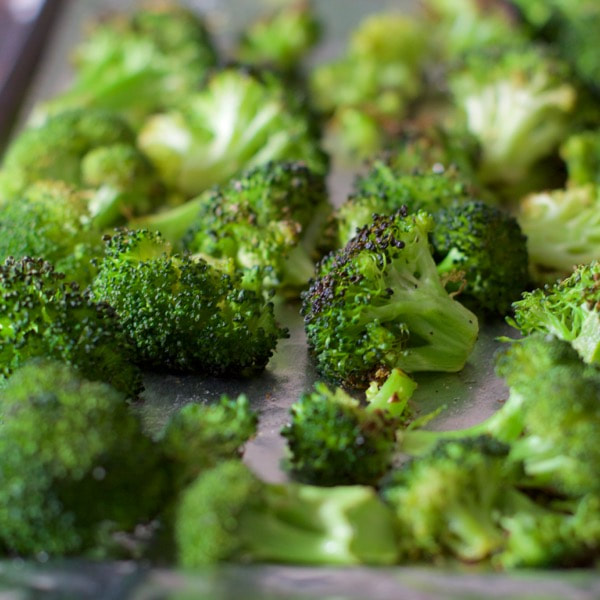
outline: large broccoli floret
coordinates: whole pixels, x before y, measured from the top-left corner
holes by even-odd
[[[61,182],[46,182],[42,181],[29,187],[20,197],[7,201],[0,212],[0,230],[4,233],[0,238],[0,262],[11,256],[17,258],[28,256],[40,257],[54,264],[57,270],[64,273],[69,281],[77,281],[83,288],[90,283],[95,273],[95,268],[91,262],[101,251],[101,243],[100,234],[91,225],[86,199],[82,193]]]
[[[399,212],[389,217],[377,216],[371,225],[360,230],[344,249],[327,257],[320,264],[317,278],[303,295],[303,312],[309,345],[321,373],[334,381],[357,386],[366,385],[378,371],[387,372],[396,367],[408,371],[459,371],[464,365],[477,338],[478,326],[477,317],[447,294],[441,281],[429,249],[428,236],[433,227],[432,217],[423,212],[408,216]]]
[[[299,0],[283,6],[272,13],[249,25],[243,32],[235,54],[236,58],[243,63],[263,67],[273,68],[282,73],[292,75],[297,71],[303,58],[314,46],[319,40],[321,32],[321,26],[309,2],[305,0]]]
[[[504,536],[497,519],[517,479],[517,469],[507,461],[509,447],[486,436],[440,442],[430,454],[411,461],[393,475],[387,483],[383,493],[386,500],[394,509],[398,521],[402,556],[412,559],[425,559],[445,555],[452,555],[467,561],[483,560],[502,547]]]
[[[171,246],[157,233],[139,230],[119,232],[108,238],[104,258],[92,287],[94,297],[113,306],[126,333],[135,345],[137,361],[141,364],[156,369],[217,374],[246,375],[261,371],[269,360],[277,342],[285,333],[275,322],[272,305],[251,291],[242,289],[238,279],[222,272],[200,259],[194,260],[186,256],[171,255]]]
[[[28,556],[53,556],[99,550],[97,546],[108,532],[131,530],[138,524],[154,518],[159,511],[167,482],[157,446],[143,434],[138,420],[129,412],[124,396],[105,383],[87,381],[72,367],[53,361],[35,361],[16,371],[0,394],[2,468],[0,472],[0,545],[6,551]]]
[[[207,259],[231,259],[237,269],[250,270],[259,267],[267,273],[265,287],[283,289],[293,293],[306,284],[314,272],[314,264],[325,252],[324,231],[331,211],[323,176],[312,172],[303,163],[279,162],[267,163],[250,170],[222,186],[218,186],[177,208],[137,221],[137,225],[160,231],[170,241],[176,244],[182,240],[186,249]]]
[[[280,431],[287,441],[289,453],[285,466],[297,480],[316,485],[374,484],[389,470],[396,447],[396,429],[407,424],[410,413],[407,403],[416,386],[410,378],[395,368],[384,384],[376,387],[369,399],[369,403],[366,408],[339,387],[332,391],[325,383],[317,383],[313,392],[302,396],[291,408],[291,421]]]
[[[377,497],[372,488],[360,486],[322,488],[299,484],[271,484],[260,481],[239,461],[228,461],[201,475],[182,496],[178,510],[175,530],[180,564],[186,567],[196,567],[228,560],[336,565],[369,564],[394,564],[397,554],[393,517],[391,512]]]
[[[544,171],[538,164],[540,160],[551,156],[568,133],[576,109],[577,95],[575,87],[569,80],[569,68],[543,48],[536,46],[512,46],[507,48],[496,47],[469,53],[461,69],[451,75],[450,84],[454,101],[466,123],[466,128],[479,140],[481,151],[478,175],[483,183],[500,187],[508,185],[526,189],[537,183],[542,175],[547,181],[552,179],[552,172]]]
[[[247,397],[243,394],[234,400],[224,394],[218,403],[208,405],[191,403],[176,412],[169,420],[159,438],[164,455],[172,462],[174,471],[174,482],[177,490],[181,490],[188,485],[204,470],[214,467],[218,462],[240,456],[245,443],[256,434],[258,416],[251,408]]]
[[[514,304],[515,316],[508,322],[526,335],[537,331],[553,335],[572,344],[586,363],[600,363],[600,315],[598,311],[600,304],[600,263],[594,262],[576,268],[572,275],[557,283],[524,294],[522,299]]]
[[[77,284],[65,283],[64,275],[56,272],[51,264],[40,259],[24,258],[17,260],[9,258],[0,267],[0,321],[2,325],[0,339],[0,373],[5,377],[32,357],[46,356],[58,359],[73,365],[88,379],[109,382],[129,397],[136,397],[142,387],[140,373],[130,362],[133,357],[133,351],[122,331],[112,308],[105,304],[94,302],[81,293]]]
[[[102,227],[118,223],[134,215],[150,212],[163,200],[163,189],[149,160],[135,148],[135,136],[124,121],[112,113],[101,110],[86,109],[64,112],[50,118],[40,126],[27,129],[20,134],[8,148],[0,175],[0,199],[5,200],[19,196],[32,184],[40,180],[57,180],[81,189],[87,198],[89,211],[96,225]]]
[[[535,193],[527,196],[521,201],[518,208],[517,219],[527,239],[531,276],[539,283],[552,282],[571,273],[576,265],[588,263],[600,257],[600,187],[594,184],[588,184],[565,189]]]
[[[188,96],[182,101],[179,109],[152,117],[142,128],[138,141],[143,151],[147,153],[167,183],[189,197],[227,180],[245,170],[272,160],[301,160],[316,172],[323,173],[327,168],[327,159],[321,150],[309,118],[287,91],[281,80],[266,72],[256,76],[242,69],[228,68],[214,75],[203,90]]]
[[[435,224],[431,237],[439,273],[451,273],[458,270],[464,272],[465,283],[460,290],[460,301],[477,310],[490,314],[505,314],[510,308],[512,303],[526,288],[529,282],[527,241],[515,219],[502,210],[479,201],[472,201],[464,203],[455,203],[436,212],[434,216]]]
[[[135,125],[148,115],[176,104],[181,96],[196,89],[217,61],[216,53],[203,20],[194,13],[170,2],[167,6],[146,7],[128,16],[121,14],[110,17],[97,24],[75,50],[75,79],[69,89],[41,107],[38,112],[54,113],[68,108],[91,107],[109,109],[117,112]]]

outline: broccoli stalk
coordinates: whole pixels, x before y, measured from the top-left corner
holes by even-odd
[[[182,496],[178,509],[175,528],[180,563],[186,567],[196,567],[226,560],[336,565],[369,564],[393,564],[397,553],[392,513],[377,497],[372,488],[358,486],[331,488],[321,488],[299,484],[270,484],[260,481],[240,462],[228,461],[201,475]]]

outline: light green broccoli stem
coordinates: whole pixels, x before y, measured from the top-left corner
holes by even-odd
[[[405,415],[408,403],[417,387],[417,383],[400,369],[393,369],[383,385],[379,386],[376,382],[372,382],[366,391],[367,407],[367,411],[381,411],[392,417],[401,417]]]
[[[438,272],[441,275],[449,273],[458,269],[460,269],[460,264],[464,261],[465,255],[461,251],[456,248],[452,248],[443,260],[437,264],[437,268]]]
[[[299,244],[292,249],[284,261],[283,268],[282,287],[300,288],[305,287],[309,280],[315,276],[315,264],[303,244]]]

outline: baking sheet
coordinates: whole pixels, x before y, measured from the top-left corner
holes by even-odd
[[[444,571],[430,567],[399,567],[391,569],[327,569],[269,566],[226,566],[213,571],[187,575],[131,562],[90,563],[79,561],[62,561],[44,565],[33,562],[7,561],[0,563],[0,600],[39,598],[124,598],[143,599],[296,598],[367,599],[493,598],[569,598],[574,600],[600,598],[600,578],[590,571],[495,574],[458,565]],[[258,436],[247,445],[245,460],[261,477],[273,482],[286,479],[280,467],[285,445],[278,432],[287,419],[289,406],[318,379],[308,355],[298,304],[278,306],[280,321],[290,329],[290,339],[282,340],[264,375],[250,380],[231,380],[146,373],[142,416],[149,430],[157,432],[171,413],[188,402],[214,402],[223,392],[234,396],[244,391],[261,415]],[[419,375],[414,401],[424,415],[443,404],[447,407],[428,427],[435,429],[457,428],[477,423],[494,412],[506,396],[505,386],[493,373],[493,355],[498,345],[496,337],[510,332],[505,324],[485,324],[472,356],[461,373]],[[70,50],[83,33],[82,24],[89,18],[114,8],[122,10],[136,5],[131,0],[71,0],[66,3],[59,25],[46,52],[23,113],[27,113],[36,101],[46,98],[63,88],[70,78],[67,62]],[[360,0],[314,0],[327,28],[325,41],[312,59],[316,62],[335,56],[342,48],[347,32],[367,14],[390,8],[412,11],[415,3],[410,1]],[[228,47],[237,30],[267,4],[258,0],[205,0],[186,3],[209,15],[221,47]],[[333,203],[340,204],[350,188],[353,173],[336,167],[329,181]]]

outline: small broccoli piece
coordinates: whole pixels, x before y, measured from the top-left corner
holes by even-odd
[[[197,567],[227,560],[334,565],[370,564],[377,565],[393,564],[397,556],[393,514],[377,497],[372,488],[360,486],[346,486],[331,488],[322,488],[300,484],[271,484],[260,481],[239,461],[228,461],[201,475],[184,493],[179,504],[175,529],[180,564],[185,567]]]
[[[134,135],[125,122],[112,113],[101,110],[88,109],[64,112],[50,118],[44,124],[24,130],[8,148],[0,175],[0,197],[4,200],[19,196],[32,184],[40,180],[54,180],[63,182],[82,190],[88,199],[88,208],[96,226],[104,227],[116,224],[132,216],[152,211],[163,199],[163,189],[154,170],[146,157],[136,149]]]
[[[176,490],[181,490],[188,485],[203,471],[213,467],[220,461],[241,456],[244,444],[256,434],[258,416],[250,407],[247,397],[243,394],[234,400],[223,394],[218,404],[204,405],[191,403],[178,410],[169,420],[159,438],[163,453],[174,465]]]
[[[68,108],[102,108],[117,112],[133,125],[138,125],[148,115],[176,104],[181,96],[196,89],[206,76],[209,69],[216,65],[217,55],[204,22],[194,13],[171,3],[162,7],[149,7],[139,10],[128,16],[121,14],[110,17],[97,24],[75,50],[75,79],[70,88],[39,108],[38,113],[54,114]]]
[[[0,261],[4,262],[10,256],[17,258],[28,256],[40,257],[54,264],[57,271],[64,272],[69,281],[75,281],[83,287],[87,286],[94,277],[95,269],[91,262],[101,251],[101,243],[100,234],[91,226],[87,202],[82,193],[62,182],[50,181],[41,181],[27,188],[21,196],[7,201],[0,212],[0,230],[4,233],[0,238]]]
[[[455,104],[469,131],[479,141],[481,153],[477,177],[485,184],[498,187],[507,186],[526,189],[538,184],[538,179],[543,176],[550,181],[554,174],[543,171],[539,161],[553,155],[561,141],[568,135],[578,99],[576,89],[569,79],[569,70],[566,64],[555,58],[544,48],[537,46],[495,47],[468,53],[462,67],[449,78]]]
[[[187,372],[200,372],[213,374],[248,375],[263,370],[272,354],[278,339],[286,334],[276,323],[273,314],[273,305],[251,291],[242,289],[238,279],[222,272],[200,259],[194,260],[187,256],[171,255],[171,246],[157,233],[139,230],[118,232],[106,240],[105,254],[97,277],[92,285],[92,296],[113,306],[125,331],[135,346],[137,362],[149,368]]]
[[[362,177],[358,178],[354,185],[355,191],[349,198],[336,212],[337,236],[337,244],[341,247],[348,243],[360,228],[371,223],[374,214],[393,214],[404,206],[411,212],[423,209],[433,214],[443,207],[456,201],[466,201],[469,197],[467,185],[453,168],[439,173],[431,172],[423,172],[403,173],[395,169],[389,161],[377,159],[372,164],[368,173]]]
[[[19,260],[7,259],[0,267],[0,321],[2,328],[0,339],[0,374],[4,377],[10,376],[13,371],[32,357],[46,356],[61,360],[76,367],[88,380],[110,382],[114,387],[134,399],[142,389],[141,376],[137,368],[132,365],[133,351],[123,333],[112,308],[105,304],[92,301],[87,295],[81,293],[77,284],[65,283],[63,274],[56,272],[51,264],[42,260],[25,257]]]
[[[572,275],[553,285],[525,293],[520,301],[514,303],[514,318],[508,322],[525,336],[537,331],[553,335],[570,343],[577,351],[585,362],[596,364],[600,362],[600,316],[598,312],[600,305],[600,263],[594,262],[576,268]]]
[[[105,531],[130,531],[138,524],[154,519],[160,508],[167,482],[157,445],[143,434],[138,420],[129,412],[124,396],[106,383],[87,381],[72,367],[53,361],[41,360],[29,363],[15,372],[0,393],[2,469],[0,473],[0,545],[7,552],[28,556],[72,554],[96,550]]]
[[[527,244],[530,260],[530,270],[532,278],[539,283],[551,283],[570,274],[577,265],[591,262],[600,256],[600,187],[594,184],[590,184],[558,190],[536,193],[527,196],[520,202],[516,217],[527,240]]]
[[[369,403],[366,408],[339,387],[332,391],[325,383],[317,383],[313,392],[302,396],[290,409],[291,420],[280,432],[286,438],[289,452],[284,466],[298,480],[316,485],[375,484],[389,470],[396,447],[396,431],[409,420],[410,414],[407,403],[417,385],[400,371],[395,369],[381,389],[375,384],[370,388]]]
[[[312,123],[305,112],[291,96],[282,81],[267,71],[258,76],[241,69],[229,68],[215,74],[203,90],[182,99],[179,109],[150,118],[141,130],[138,140],[141,149],[149,156],[166,182],[187,196],[193,196],[250,168],[274,160],[300,160],[317,173],[324,173],[327,169],[327,158],[319,147]]]
[[[208,260],[231,259],[236,267],[245,271],[259,268],[266,272],[269,279],[263,282],[266,289],[275,288],[293,294],[306,285],[314,273],[314,264],[324,253],[324,233],[331,210],[328,200],[324,177],[311,171],[301,163],[277,161],[258,166],[182,205],[169,211],[138,220],[136,225],[159,231],[175,244],[182,241],[185,249]]]
[[[572,187],[581,186],[590,183],[597,185],[600,184],[600,131],[596,130],[591,130],[572,135],[564,142],[560,148],[560,152],[561,156],[567,165],[568,175],[568,185]]]
[[[519,27],[520,23],[518,12],[512,8],[508,2],[495,0],[482,2],[478,0],[425,0],[426,15],[434,28],[433,38],[437,40],[439,46],[438,51],[447,58],[453,58],[459,56],[468,51],[476,51],[483,48],[511,43],[528,41],[528,36],[525,30]]]
[[[271,14],[251,24],[243,31],[235,54],[236,58],[243,63],[261,67],[271,67],[284,74],[294,75],[297,71],[303,58],[315,45],[319,41],[321,32],[321,25],[317,18],[309,1],[301,0],[282,6]]]
[[[302,311],[310,349],[317,362],[318,370],[328,378],[347,385],[366,386],[378,371],[385,373],[396,367],[406,371],[459,371],[464,365],[477,338],[478,324],[476,316],[448,295],[440,279],[429,248],[428,235],[433,227],[432,217],[422,211],[408,217],[400,212],[388,217],[377,216],[371,225],[364,228],[341,250],[325,258],[319,265],[317,278],[303,295]]]
[[[441,209],[434,214],[435,224],[431,237],[439,273],[451,273],[458,270],[464,272],[464,283],[459,284],[460,301],[470,307],[486,314],[504,314],[509,311],[511,304],[526,288],[529,282],[527,240],[515,218],[500,209],[477,200],[464,203],[456,203]]]
[[[496,516],[502,512],[506,499],[517,480],[518,470],[507,461],[509,447],[486,436],[440,442],[430,454],[411,461],[393,475],[384,487],[383,496],[393,508],[399,524],[399,532],[402,556],[415,560],[451,555],[467,561],[483,560],[503,546],[504,537]]]

